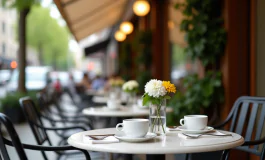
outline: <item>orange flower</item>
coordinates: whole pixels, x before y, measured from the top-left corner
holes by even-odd
[[[176,92],[176,88],[174,84],[170,83],[170,81],[163,81],[162,84],[164,86],[168,93],[173,92],[171,93],[175,93]]]

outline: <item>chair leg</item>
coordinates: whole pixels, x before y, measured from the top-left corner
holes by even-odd
[[[230,150],[224,150],[221,157],[221,160],[228,160],[229,158],[229,156]]]
[[[186,154],[185,156],[185,160],[189,160],[189,155],[191,154]]]

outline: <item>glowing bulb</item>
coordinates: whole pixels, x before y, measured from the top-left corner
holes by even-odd
[[[130,22],[123,22],[122,24],[121,22],[120,29],[123,33],[128,34],[132,33],[133,29],[133,24]]]
[[[126,34],[121,31],[116,31],[114,35],[115,39],[120,42],[124,41],[126,38]]]
[[[148,14],[150,10],[150,5],[147,1],[143,0],[138,0],[134,2],[133,6],[133,10],[136,15],[140,16],[144,16]]]

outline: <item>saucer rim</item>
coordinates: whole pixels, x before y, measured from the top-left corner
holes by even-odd
[[[214,128],[210,126],[207,126],[205,129],[201,130],[189,130],[185,128],[183,127],[185,126],[179,126],[175,129],[177,129],[181,131],[188,132],[208,132],[214,130]]]
[[[123,134],[124,135],[115,134],[114,137],[116,137],[116,138],[126,142],[139,142],[146,141],[151,139],[155,139],[153,138],[157,137],[157,134],[149,132],[143,137],[139,137],[135,138],[131,137],[127,137],[127,136]],[[145,137],[148,136],[150,137]]]

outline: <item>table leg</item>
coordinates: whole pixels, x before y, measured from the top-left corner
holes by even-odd
[[[166,158],[166,156],[162,154],[154,154],[152,155],[146,155],[146,160],[165,160]]]

